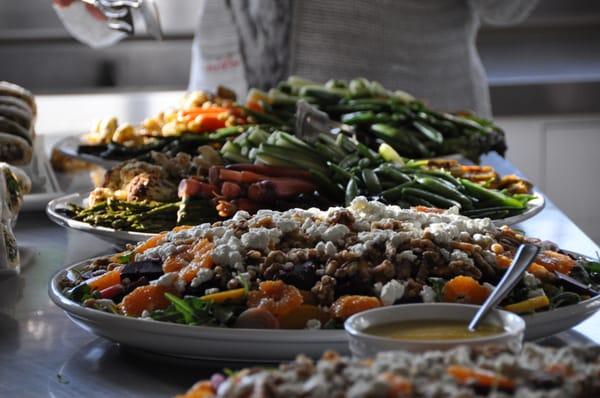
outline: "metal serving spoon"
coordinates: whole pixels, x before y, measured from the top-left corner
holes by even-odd
[[[475,331],[479,323],[487,314],[494,307],[510,292],[521,278],[523,274],[533,262],[540,251],[540,247],[532,244],[521,244],[517,250],[514,258],[501,280],[477,312],[471,321],[468,326],[468,330],[472,332]]]

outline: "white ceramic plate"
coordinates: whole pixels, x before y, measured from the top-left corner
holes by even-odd
[[[67,204],[72,203],[81,206],[86,207],[89,193],[74,193],[57,198],[49,202],[46,210],[50,219],[59,225],[69,228],[92,234],[108,242],[120,244],[127,243],[134,243],[146,240],[155,234],[149,233],[133,232],[118,230],[111,228],[91,225],[83,222],[74,220],[61,213],[59,209],[65,208]],[[545,205],[545,199],[539,192],[535,192],[536,198],[530,202],[527,210],[520,215],[493,221],[496,226],[510,225],[521,222],[534,216],[540,212]]]
[[[507,225],[511,225],[519,223],[531,218],[541,212],[545,206],[545,199],[543,195],[538,191],[534,191],[533,194],[536,197],[527,203],[527,210],[520,214],[502,219],[493,220],[494,224],[498,226]]]
[[[346,333],[342,330],[279,330],[233,329],[184,325],[133,318],[103,312],[85,307],[64,297],[59,287],[59,280],[71,269],[79,269],[94,259],[90,259],[73,265],[55,274],[50,282],[49,289],[49,296],[77,325],[94,334],[125,345],[147,351],[170,356],[228,361],[274,362],[293,359],[297,354],[302,353],[317,358],[326,350],[335,350],[344,354],[349,354]],[[523,317],[526,322],[525,340],[534,340],[552,335],[569,329],[593,315],[600,307],[600,295],[577,304]]]
[[[61,154],[66,156],[100,166],[107,169],[117,165],[121,161],[103,159],[101,157],[83,153],[79,153],[78,149],[79,145],[84,144],[82,141],[80,136],[68,136],[56,142],[55,147]]]
[[[81,221],[74,220],[59,212],[59,209],[64,209],[70,202],[82,206],[87,206],[87,198],[90,193],[73,193],[55,199],[49,202],[46,209],[48,217],[54,222],[61,226],[92,234],[105,241],[118,244],[134,243],[147,240],[156,234],[151,233],[135,232],[117,230],[112,228],[100,226],[94,226]]]

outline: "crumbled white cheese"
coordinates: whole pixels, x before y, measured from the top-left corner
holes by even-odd
[[[214,270],[207,268],[200,268],[196,275],[192,280],[190,284],[193,288],[199,286],[204,283],[211,280],[214,276],[215,273]]]
[[[265,251],[269,248],[270,245],[274,245],[278,243],[281,237],[282,233],[279,229],[271,228],[267,228],[261,227],[259,228],[250,228],[248,232],[244,233],[241,237],[241,242],[243,247],[247,249],[255,249]]]
[[[204,295],[214,294],[219,292],[221,290],[218,288],[209,288],[204,291]]]
[[[333,257],[337,253],[337,249],[335,245],[331,242],[318,242],[315,248],[320,256]]]
[[[343,239],[350,231],[346,225],[342,224],[336,224],[326,229],[322,235],[322,240],[337,243],[342,243]]]
[[[178,273],[176,272],[169,272],[164,274],[157,279],[149,283],[154,285],[161,286],[166,288],[177,287],[176,283],[178,279]]]
[[[531,289],[537,288],[541,283],[539,279],[535,277],[532,273],[525,271],[523,278],[523,283],[524,281],[525,286]]]
[[[306,329],[321,329],[321,323],[319,320],[315,319],[309,319],[306,324]]]
[[[424,303],[432,303],[436,301],[436,296],[435,292],[430,286],[424,285],[421,290],[420,295],[421,296]]]
[[[451,252],[450,256],[450,260],[453,261],[463,261],[467,264],[470,265],[474,265],[474,264],[473,260],[469,257],[467,253],[457,249],[455,249]]]
[[[390,280],[381,288],[380,299],[384,305],[391,305],[404,296],[405,290],[406,282],[400,282],[396,280]]]

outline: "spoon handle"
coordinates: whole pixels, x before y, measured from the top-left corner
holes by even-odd
[[[528,244],[521,244],[517,250],[514,258],[501,280],[477,312],[471,321],[468,327],[469,331],[474,331],[477,327],[478,323],[483,319],[490,309],[494,308],[514,287],[537,256],[540,250],[539,246]]]

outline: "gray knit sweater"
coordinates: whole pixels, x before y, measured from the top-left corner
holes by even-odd
[[[517,23],[526,17],[536,4],[535,0],[246,0],[227,0],[227,7],[236,26],[247,86],[268,89],[290,74],[295,74],[318,81],[324,81],[331,77],[350,78],[361,76],[381,82],[385,87],[407,91],[440,109],[451,110],[471,109],[481,116],[490,116],[491,112],[486,77],[475,44],[477,32],[481,22],[496,24]]]

